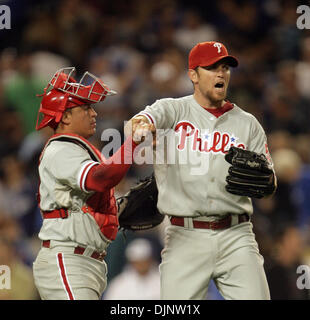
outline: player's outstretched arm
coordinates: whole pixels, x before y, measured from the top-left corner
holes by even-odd
[[[154,133],[155,129],[152,124],[141,122],[135,124],[134,128],[129,135],[124,143],[118,151],[114,155],[104,162],[98,165],[93,167],[89,172],[86,178],[86,189],[95,191],[100,192],[110,189],[117,185],[125,175],[133,162],[133,156],[135,148],[143,141],[145,136],[150,132]]]

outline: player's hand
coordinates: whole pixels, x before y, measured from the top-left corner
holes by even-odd
[[[154,125],[149,123],[145,123],[144,121],[136,121],[132,123],[132,135],[133,141],[137,144],[139,144],[146,140],[144,139],[149,139],[149,141],[152,141],[152,145],[156,145],[156,129]]]

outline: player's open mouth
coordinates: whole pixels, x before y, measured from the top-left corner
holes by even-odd
[[[215,84],[215,88],[224,88],[224,82],[219,82]]]

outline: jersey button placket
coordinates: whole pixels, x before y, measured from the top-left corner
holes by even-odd
[[[216,178],[212,177],[213,171],[213,161],[215,156],[216,155],[211,152],[209,154],[209,175],[208,179],[210,183],[214,183],[215,179]],[[213,116],[212,116],[208,119],[212,121],[209,129],[211,133],[214,133],[215,129],[216,131],[217,118]],[[212,210],[213,208],[213,202],[215,201],[211,200],[207,195],[207,206],[208,210]],[[211,143],[213,143],[212,141]]]

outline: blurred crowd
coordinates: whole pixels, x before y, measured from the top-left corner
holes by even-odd
[[[253,225],[261,252],[265,259],[265,267],[273,299],[310,299],[309,290],[298,289],[296,285],[298,275],[295,271],[299,265],[310,265],[310,31],[296,28],[298,1],[262,0],[183,1],[179,0],[132,1],[81,0],[27,1],[1,1],[10,6],[12,17],[11,30],[0,30],[0,265],[11,266],[12,290],[0,290],[0,299],[39,299],[31,275],[32,263],[40,246],[37,236],[42,221],[36,198],[38,184],[37,163],[42,146],[52,133],[48,128],[36,133],[35,127],[40,100],[36,95],[41,93],[54,72],[62,67],[73,66],[77,67],[77,78],[87,70],[104,80],[108,86],[118,92],[117,96],[108,97],[98,108],[97,134],[90,140],[101,149],[103,145],[101,134],[104,129],[115,128],[122,132],[125,121],[159,98],[184,96],[192,93],[192,85],[187,76],[187,59],[189,50],[198,42],[215,40],[224,43],[231,54],[238,58],[240,65],[232,73],[228,99],[257,117],[265,129],[278,180],[278,190],[273,198],[254,201]],[[158,268],[165,224],[151,231],[124,235],[120,233],[109,249],[107,260],[109,271],[109,284],[106,298],[125,299],[141,299],[143,289],[145,299],[158,299]],[[125,193],[137,180],[151,174],[151,165],[134,165],[116,189],[117,196]],[[213,285],[206,299],[221,299]],[[126,290],[127,296],[118,296],[119,287],[126,285],[136,289]]]

